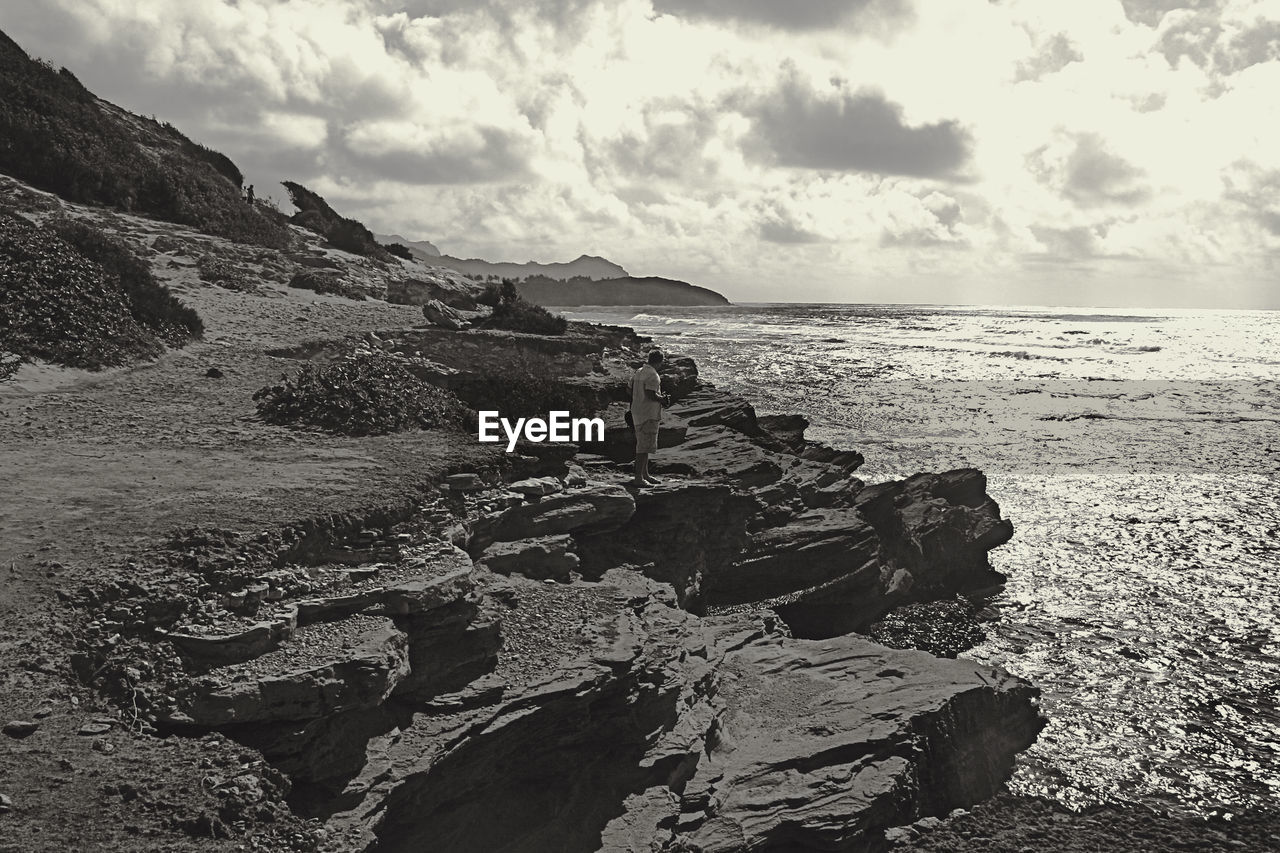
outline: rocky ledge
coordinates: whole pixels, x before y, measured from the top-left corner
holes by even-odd
[[[644,343],[627,330],[578,327],[562,338],[429,329],[389,332],[278,355],[325,359],[349,347],[380,348],[461,394],[480,381],[480,364],[536,359],[555,380],[574,385],[605,408],[605,440],[583,447],[526,445],[493,470],[455,472],[421,502],[373,509],[363,515],[312,519],[252,537],[200,530],[176,538],[145,580],[85,589],[75,599],[95,617],[75,665],[86,679],[125,698],[141,731],[228,737],[256,751],[288,779],[291,808],[324,824],[315,842],[331,850],[570,851],[858,851],[880,849],[890,829],[978,802],[994,793],[1042,726],[1033,687],[997,669],[878,645],[857,634],[896,608],[998,584],[986,554],[1013,535],[978,470],[964,469],[867,486],[854,475],[863,457],[805,440],[802,417],[759,418],[747,401],[700,381],[693,361],[673,358],[664,368],[664,383],[674,397],[654,467],[666,482],[639,492],[626,486],[630,436],[621,419],[627,379]]]

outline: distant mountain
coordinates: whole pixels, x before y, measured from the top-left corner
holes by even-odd
[[[31,58],[8,36],[0,32],[0,171],[73,202],[105,205],[193,227],[240,242],[278,248],[287,245],[291,236],[283,217],[267,208],[250,204],[241,197],[242,173],[229,158],[190,140],[171,125],[134,114],[94,96],[71,72]]]
[[[719,305],[730,304],[728,299],[717,292],[681,281],[656,277],[637,278],[628,276],[599,280],[592,280],[580,277],[564,281],[539,276],[527,279],[518,286],[520,294],[527,300],[545,306],[579,306],[586,305],[631,306],[649,305],[684,306]]]
[[[501,278],[525,279],[535,275],[556,280],[579,278],[598,280],[627,277],[628,273],[624,268],[601,257],[584,255],[568,263],[536,263],[492,262],[480,259],[462,259],[444,255],[434,259],[434,263],[454,269],[475,278],[485,278],[492,275]]]
[[[428,241],[411,241],[397,234],[389,235],[375,234],[375,238],[383,245],[395,243],[406,246],[415,257],[424,260],[430,259],[434,261],[441,256],[441,252],[435,245]]]

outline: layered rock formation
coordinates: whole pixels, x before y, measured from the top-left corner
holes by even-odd
[[[699,381],[692,361],[672,360],[663,383],[674,395],[666,446],[654,459],[664,484],[639,491],[625,487],[627,443],[614,406],[604,441],[590,446],[523,445],[498,471],[454,473],[426,505],[379,508],[360,518],[319,519],[245,544],[224,536],[184,559],[186,592],[157,603],[148,588],[87,593],[91,609],[152,614],[123,643],[139,655],[164,660],[146,693],[156,725],[180,733],[219,732],[257,750],[291,780],[293,809],[323,820],[335,849],[393,851],[780,851],[877,849],[890,828],[978,801],[994,792],[1041,726],[1031,686],[990,667],[885,648],[855,634],[900,604],[939,599],[1000,581],[985,555],[1012,535],[977,470],[959,470],[866,487],[854,474],[863,458],[805,440],[803,418],[759,418],[747,401]],[[640,343],[628,330],[580,328],[559,339],[432,328],[382,333],[345,344],[389,351],[441,384],[464,390],[504,362],[537,356],[555,382],[587,383],[602,400],[621,398]],[[332,358],[333,347],[308,347],[289,354],[298,358]],[[83,669],[101,671],[106,656],[85,655]]]

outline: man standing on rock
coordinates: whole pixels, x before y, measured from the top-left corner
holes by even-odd
[[[663,407],[670,404],[670,397],[661,393],[661,383],[657,368],[663,361],[663,355],[659,349],[651,349],[646,363],[636,371],[631,382],[632,398],[630,411],[636,438],[635,477],[632,482],[635,487],[642,488],[658,483],[658,479],[651,476],[648,471],[649,455],[657,450],[659,426]]]

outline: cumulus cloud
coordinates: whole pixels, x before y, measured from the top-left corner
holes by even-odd
[[[939,178],[954,177],[969,158],[971,135],[954,120],[912,126],[904,120],[902,106],[888,101],[883,94],[873,91],[848,92],[840,85],[827,92],[816,92],[793,76],[753,107],[759,155],[781,166]]]
[[[1111,151],[1102,137],[1094,132],[1069,135],[1032,153],[1028,158],[1028,166],[1045,183],[1058,189],[1065,197],[1082,206],[1116,205],[1131,206],[1146,200],[1152,192],[1144,182],[1146,176],[1144,171]]]
[[[1081,62],[1085,57],[1064,33],[1057,33],[1043,43],[1037,46],[1035,54],[1017,65],[1014,80],[1019,82],[1025,80],[1037,80],[1046,75],[1060,71],[1072,62]]]

